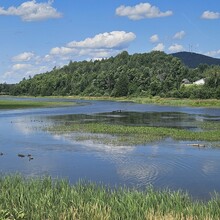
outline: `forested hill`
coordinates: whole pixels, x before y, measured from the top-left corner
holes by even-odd
[[[11,91],[11,95],[30,95],[34,96],[67,95],[105,96],[129,96],[127,95],[137,96],[141,95],[146,96],[153,96],[158,95],[162,97],[187,97],[191,95],[188,90],[181,90],[181,84],[183,79],[186,78],[192,82],[203,77],[208,67],[204,66],[193,70],[188,68],[177,58],[162,52],[156,51],[149,53],[130,55],[125,51],[116,56],[107,59],[91,61],[71,62],[67,65],[61,68],[55,68],[50,72],[36,75],[32,78],[24,79],[19,83],[15,85]],[[208,89],[208,94],[200,91],[199,95],[206,98],[212,97],[216,97],[216,91],[215,86],[212,85],[212,89]],[[213,83],[220,84],[218,80]],[[215,88],[214,92],[211,90]]]
[[[177,52],[179,53],[174,53],[172,54],[173,56],[178,58],[187,66],[191,68],[195,68],[199,66],[200,64],[215,65],[220,65],[220,59],[214,58],[200,54],[196,53],[188,52]]]

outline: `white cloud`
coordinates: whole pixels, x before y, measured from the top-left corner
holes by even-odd
[[[205,55],[213,57],[220,57],[220,48],[219,50],[211,51],[207,52]]]
[[[156,34],[152,35],[150,38],[150,42],[155,43],[159,41],[159,36]]]
[[[53,1],[49,1],[44,3],[38,3],[34,0],[30,1],[27,1],[23,3],[19,6],[17,8],[13,6],[12,6],[7,9],[2,8],[4,7],[0,7],[0,15],[15,16],[20,16],[23,21],[28,21],[28,22],[32,21],[47,20],[45,19],[56,18],[60,18],[62,15],[54,8],[52,6]]]
[[[184,47],[182,45],[176,44],[171,45],[168,49],[170,52],[179,52],[184,50]]]
[[[128,6],[122,5],[116,9],[116,15],[121,16],[126,16],[132,20],[138,20],[146,18],[153,18],[170,16],[174,13],[171,11],[161,12],[160,9],[155,6],[150,5],[152,4],[146,3],[140,3],[140,4],[133,6]]]
[[[182,39],[185,35],[186,34],[183,30],[181,31],[176,33],[173,37],[173,39]]]
[[[50,65],[46,66],[40,65],[22,64],[16,64],[12,66],[10,70],[6,72],[0,77],[0,81],[1,83],[5,82],[10,83],[16,83],[22,80],[24,77],[27,78],[30,76],[34,76],[36,74],[42,73],[50,70],[54,67]]]
[[[14,62],[24,62],[29,61],[34,57],[34,53],[29,52],[25,52],[23,53],[22,53],[18,55],[13,57],[12,60]]]
[[[218,12],[206,11],[205,10],[201,16],[201,18],[206,19],[219,19],[220,17],[220,13]]]
[[[90,57],[86,59],[91,59],[91,58],[93,59],[94,57],[105,58],[112,56],[118,53],[120,50],[104,49],[82,49],[78,51],[78,55],[81,56],[85,56]]]
[[[60,67],[67,64],[71,60],[79,61],[80,60],[90,60],[106,58],[113,56],[117,54],[128,47],[130,42],[136,38],[135,34],[131,32],[118,31],[114,31],[109,33],[102,33],[95,36],[91,38],[87,38],[81,41],[73,41],[64,46],[51,48],[48,54],[40,56],[30,52],[25,52],[11,58],[11,61],[16,62],[16,64],[12,63],[10,68],[0,77],[0,81],[10,83],[14,83],[20,81],[22,78],[49,71],[55,66],[59,66]]]
[[[60,47],[55,47],[50,50],[50,54],[48,56],[54,56],[59,57],[64,60],[70,59],[74,56],[79,57],[83,57],[86,59],[93,59],[94,57],[105,58],[114,55],[124,49],[128,47],[129,43],[135,39],[136,35],[135,34],[131,32],[119,31],[113,31],[111,32],[107,32],[98,34],[93,37],[80,41],[75,41],[69,42],[66,46]]]
[[[156,44],[158,45],[151,50],[155,51],[164,51],[165,47],[163,43],[158,43],[160,44]]]
[[[111,31],[113,32],[108,32],[102,33],[97,35],[92,38],[86,38],[85,40],[77,42],[78,41],[73,41],[67,44],[67,47],[76,48],[107,48],[111,49],[110,48],[118,49],[127,47],[129,43],[135,39],[136,38],[135,34],[131,32],[119,31]]]
[[[22,70],[30,68],[32,65],[30,64],[15,64],[12,66],[12,70]]]
[[[73,48],[63,47],[54,47],[56,48],[52,48],[50,52],[51,55],[65,55],[70,54],[74,52],[74,49]]]

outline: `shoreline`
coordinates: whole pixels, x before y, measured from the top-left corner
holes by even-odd
[[[34,98],[32,99],[38,98],[47,99],[49,98],[54,99],[58,98],[67,99],[90,100],[111,101],[132,102],[142,104],[151,104],[169,106],[192,107],[197,107],[216,108],[220,108],[220,100],[216,99],[188,99],[168,98],[162,98],[157,96],[153,97],[120,97],[100,96],[50,96],[39,96],[35,97],[31,96],[1,96],[3,97],[24,98]]]

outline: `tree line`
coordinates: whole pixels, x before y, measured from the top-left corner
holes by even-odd
[[[7,93],[11,95],[52,96],[61,95],[104,96],[111,96],[115,97],[124,96],[158,96],[165,97],[188,98],[220,98],[220,66],[209,66],[205,64],[201,64],[196,68],[192,69],[187,67],[177,58],[171,55],[168,55],[163,52],[155,51],[148,53],[130,55],[125,51],[116,56],[106,59],[75,62],[70,61],[69,64],[59,68],[54,67],[52,71],[40,74],[24,79],[17,84],[13,85],[1,84],[0,89],[0,93],[4,92],[4,87],[2,90],[2,85],[8,88]],[[206,79],[204,86],[190,85],[182,85],[182,79],[188,79],[191,83],[202,78]]]

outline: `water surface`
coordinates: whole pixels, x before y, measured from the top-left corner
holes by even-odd
[[[69,179],[71,183],[75,183],[80,179],[89,180],[106,184],[110,186],[125,186],[143,189],[148,186],[152,185],[157,188],[169,188],[175,190],[180,189],[188,191],[194,198],[208,199],[214,191],[220,192],[220,148],[213,147],[213,143],[205,143],[206,148],[196,148],[188,145],[192,142],[182,141],[175,141],[170,139],[139,146],[116,146],[99,143],[95,143],[91,140],[79,141],[75,139],[73,134],[58,135],[43,131],[41,128],[55,122],[78,122],[85,123],[97,121],[101,121],[106,123],[127,124],[131,125],[172,127],[197,131],[201,129],[202,123],[209,121],[220,122],[220,109],[204,108],[174,107],[154,105],[144,105],[127,102],[97,101],[86,101],[74,100],[83,105],[69,107],[29,109],[21,110],[0,110],[0,150],[3,154],[0,158],[0,173],[20,173],[26,176],[35,176],[50,175],[53,177],[65,178]],[[34,159],[29,161],[28,157],[20,158],[17,154],[31,154]]]

